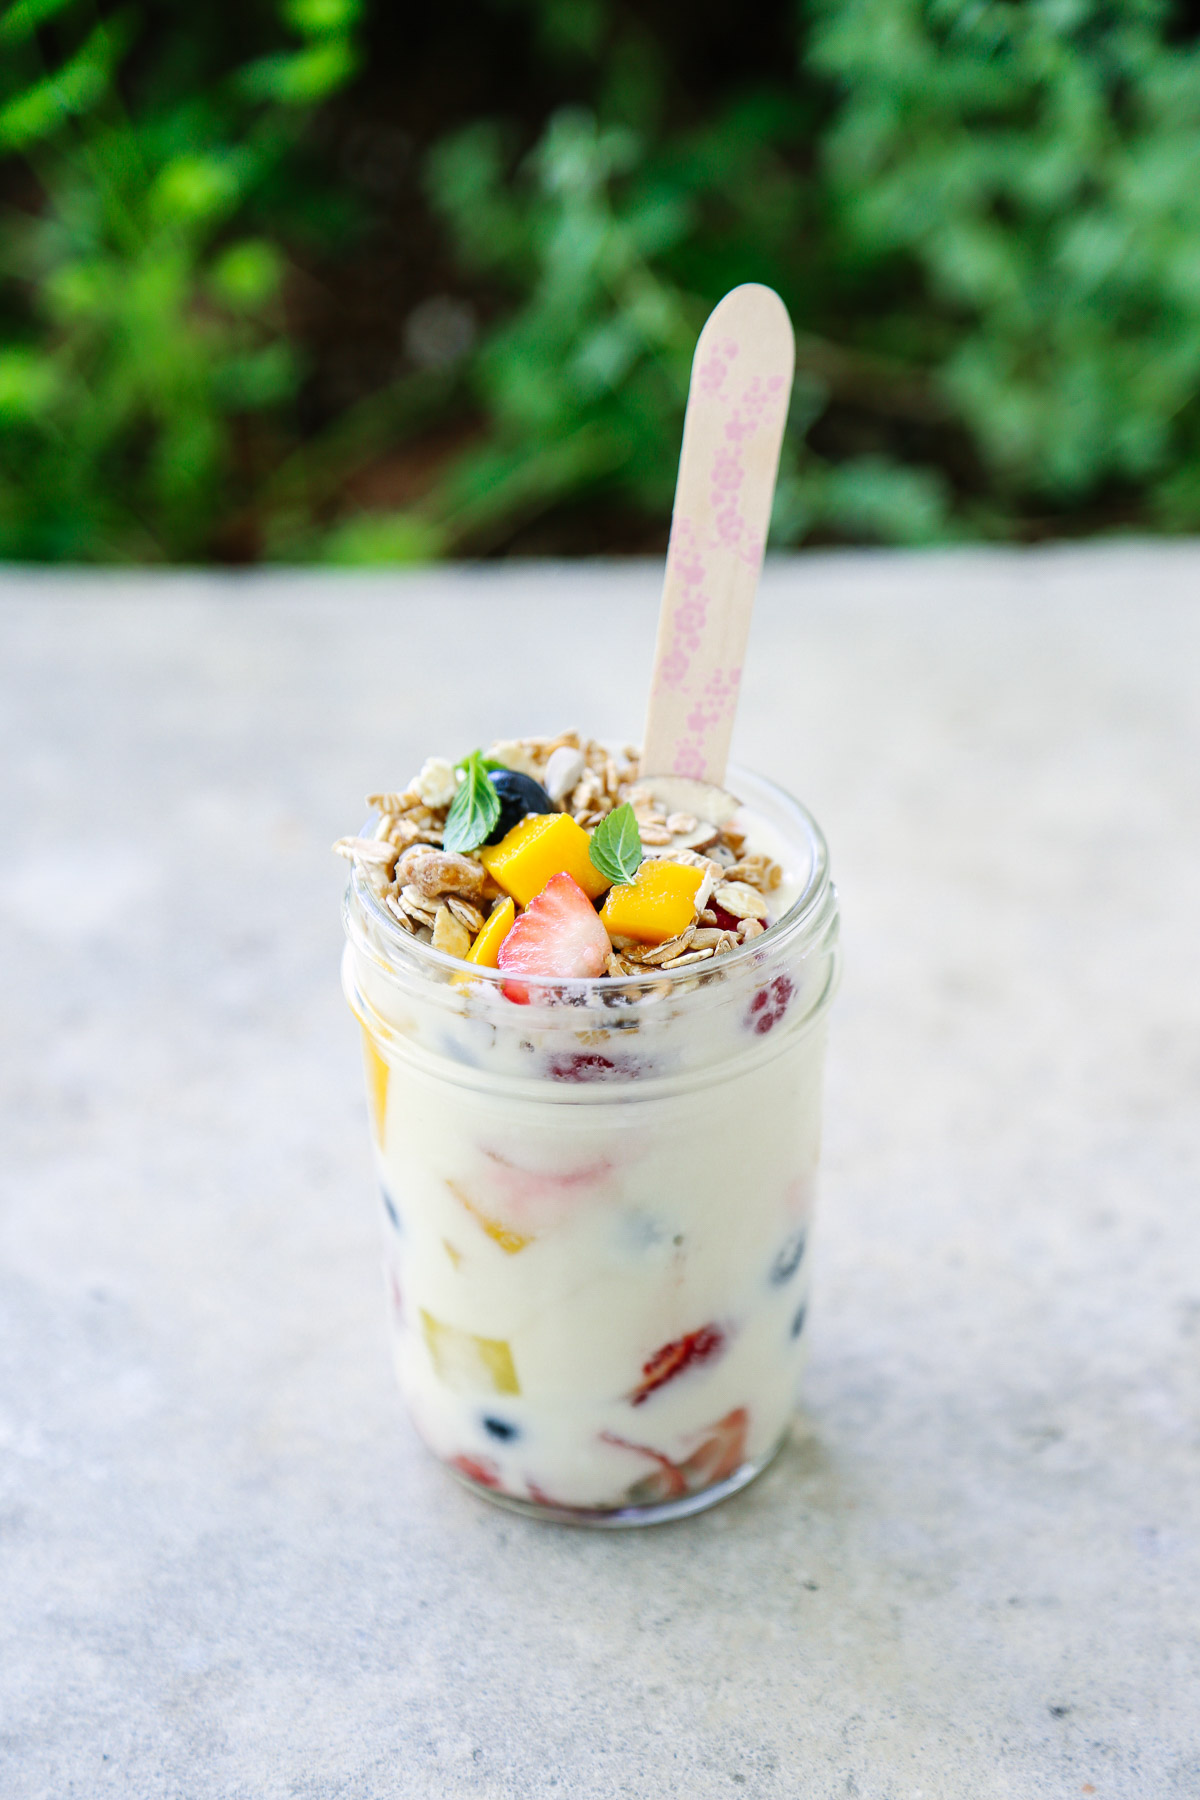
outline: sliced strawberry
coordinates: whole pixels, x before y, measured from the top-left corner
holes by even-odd
[[[727,1479],[734,1474],[743,1462],[750,1413],[744,1408],[739,1408],[727,1415],[712,1428],[712,1433],[680,1467],[691,1492]]]
[[[657,1465],[656,1469],[626,1490],[625,1503],[640,1505],[654,1504],[698,1492],[733,1475],[744,1461],[749,1418],[747,1408],[737,1408],[712,1426],[695,1451],[683,1462],[677,1464],[653,1447],[633,1443],[606,1431],[599,1434],[602,1441],[648,1458]]]
[[[535,1482],[531,1478],[527,1478],[526,1483],[529,1497],[538,1504],[549,1507],[560,1508],[563,1504],[548,1494]]]
[[[760,1035],[766,1034],[783,1018],[794,991],[793,983],[787,975],[780,975],[756,993],[750,1005],[746,1021],[750,1028]]]
[[[563,872],[553,875],[517,919],[499,947],[498,966],[502,971],[542,977],[597,977],[602,971],[611,948],[608,935],[587,895],[571,876]],[[529,1004],[531,991],[523,982],[507,981],[504,986],[505,997],[516,1004]]]
[[[680,1497],[688,1493],[686,1479],[681,1469],[662,1453],[651,1447],[632,1443],[607,1431],[599,1433],[601,1441],[649,1458],[657,1465],[656,1471],[633,1486],[626,1494],[627,1502],[634,1504],[654,1503],[664,1499]]]
[[[551,1079],[560,1081],[583,1082],[632,1079],[644,1075],[649,1067],[647,1059],[624,1054],[612,1057],[592,1052],[561,1053],[549,1059],[546,1070]]]
[[[501,1486],[499,1474],[495,1464],[488,1459],[478,1459],[465,1454],[460,1454],[449,1459],[451,1465],[470,1479],[486,1487],[495,1489]]]
[[[721,1351],[725,1344],[725,1334],[717,1325],[709,1324],[661,1347],[643,1366],[643,1379],[629,1397],[634,1407],[643,1404],[656,1390],[693,1365],[706,1362]]]

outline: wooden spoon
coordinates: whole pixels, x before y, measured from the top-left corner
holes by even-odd
[[[723,785],[752,608],[762,563],[794,368],[794,335],[785,305],[773,289],[748,283],[729,292],[713,311],[699,336],[692,367],[641,764],[643,776],[674,774]]]

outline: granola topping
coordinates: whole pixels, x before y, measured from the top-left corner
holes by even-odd
[[[649,930],[660,942],[612,934],[603,973],[612,978],[665,973],[716,960],[766,931],[774,920],[771,899],[784,881],[781,866],[759,850],[747,850],[746,833],[735,824],[740,804],[735,795],[690,778],[671,776],[642,779],[635,745],[612,749],[573,730],[554,736],[495,741],[483,753],[487,766],[508,768],[529,777],[544,789],[554,812],[566,814],[589,834],[620,805],[632,808],[644,857],[702,871],[691,902],[693,917],[681,930],[677,913],[667,935]],[[447,851],[443,843],[447,815],[464,775],[445,757],[430,756],[405,790],[382,790],[366,798],[379,817],[371,835],[342,837],[333,849],[353,863],[399,925],[417,939],[454,958],[466,960],[503,888],[489,873],[479,849]]]
[[[412,786],[426,806],[433,808],[448,807],[454,796],[457,784],[454,768],[447,760],[437,757],[430,757],[424,763]]]
[[[461,853],[432,850],[425,854],[410,855],[410,881],[423,895],[432,898],[445,894],[459,895],[470,901],[482,897],[487,881],[487,875],[480,863]]]
[[[715,884],[712,896],[717,905],[739,920],[747,918],[764,919],[768,918],[768,909],[765,897],[747,882],[726,879]]]

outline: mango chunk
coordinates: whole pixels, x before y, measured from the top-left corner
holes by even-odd
[[[507,898],[494,908],[463,960],[478,967],[494,968],[498,966],[498,954],[500,946],[515,921],[515,906],[511,898]],[[451,984],[458,986],[469,985],[475,978],[465,973],[457,972],[451,976]]]
[[[495,907],[470,947],[465,960],[482,967],[494,968],[498,966],[498,953],[500,945],[514,922],[515,916],[515,906],[512,898],[506,898],[503,903]]]
[[[364,1026],[362,1032],[368,1101],[376,1144],[381,1151],[384,1147],[386,1127],[389,1067]]]
[[[589,855],[589,834],[567,813],[526,815],[498,844],[482,848],[479,859],[496,882],[523,908],[543,889],[554,874],[569,873],[591,900],[597,899],[611,886],[608,880],[592,865]]]
[[[420,1315],[424,1340],[438,1377],[454,1391],[465,1393],[519,1394],[520,1389],[510,1347],[506,1341],[485,1338],[440,1321],[421,1308]]]
[[[508,1255],[515,1255],[535,1240],[531,1235],[519,1233],[488,1215],[459,1184],[448,1179],[446,1184],[450,1191],[472,1216],[487,1235]]]
[[[662,943],[681,932],[695,917],[695,897],[704,878],[704,871],[698,867],[675,864],[659,859],[647,859],[640,865],[633,882],[612,887],[599,916],[611,936],[621,936],[652,944]]]

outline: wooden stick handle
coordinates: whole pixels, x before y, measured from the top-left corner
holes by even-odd
[[[731,291],[713,310],[698,340],[692,367],[642,757],[643,774],[676,773],[723,784],[751,615],[763,557],[794,367],[794,335],[785,305],[771,288],[748,283]]]

